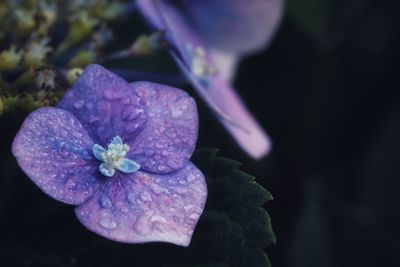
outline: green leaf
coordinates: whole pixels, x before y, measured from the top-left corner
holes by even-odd
[[[202,251],[202,257],[209,263],[213,262],[230,266],[270,266],[269,260],[263,250],[268,245],[275,243],[275,236],[272,229],[269,214],[261,206],[272,199],[271,193],[255,182],[253,177],[239,170],[240,164],[236,161],[216,156],[218,150],[210,149],[200,149],[194,155],[192,160],[203,172],[206,178],[209,191],[208,199],[204,213],[200,220],[192,242],[191,248]]]

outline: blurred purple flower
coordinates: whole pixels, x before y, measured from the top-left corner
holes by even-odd
[[[74,86],[65,96],[56,108],[42,108],[30,114],[23,124],[13,143],[13,153],[24,172],[48,195],[67,204],[77,205],[75,210],[78,218],[88,229],[107,238],[121,242],[136,243],[156,241],[168,242],[184,246],[189,244],[196,224],[203,210],[207,195],[207,189],[203,175],[189,160],[193,152],[197,138],[198,124],[197,110],[194,100],[181,90],[159,84],[144,82],[137,82],[130,84],[98,65],[89,65]]]
[[[137,4],[140,10],[155,29],[163,31],[171,47],[171,54],[192,83],[197,91],[218,116],[218,118],[246,152],[256,159],[260,158],[269,152],[271,145],[269,138],[265,132],[259,125],[230,85],[239,59],[244,55],[262,48],[270,41],[282,15],[283,5],[283,0],[179,0],[175,1],[163,0],[136,0]]]

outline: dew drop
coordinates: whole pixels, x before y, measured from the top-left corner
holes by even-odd
[[[171,159],[168,160],[167,163],[168,166],[173,169],[178,169],[180,167],[180,163],[171,158]]]
[[[128,197],[129,202],[133,203],[133,205],[136,201],[136,195],[133,193],[129,193],[127,197]]]
[[[142,109],[138,109],[131,106],[129,106],[124,109],[122,113],[122,119],[126,121],[131,121],[137,118],[143,111]]]
[[[123,213],[127,213],[129,211],[128,206],[123,202],[119,201],[115,204],[119,211],[121,211]]]
[[[151,189],[155,194],[159,194],[163,193],[164,189],[163,191],[163,188],[155,184],[151,184],[150,189],[151,187]]]
[[[169,182],[171,185],[176,185],[177,183],[178,182],[174,179],[170,179]]]
[[[90,102],[89,101],[86,105],[86,106],[89,110],[93,110],[94,106],[94,103]]]
[[[166,167],[164,165],[160,164],[157,169],[159,169],[157,170],[161,172],[166,170]]]
[[[152,156],[154,153],[154,151],[150,149],[148,149],[143,153],[147,156]]]
[[[145,202],[151,201],[152,199],[150,195],[146,192],[144,192],[140,194],[140,199]]]
[[[155,146],[157,149],[161,149],[165,146],[161,143],[156,143]]]
[[[106,229],[111,230],[115,229],[117,227],[117,223],[116,222],[109,218],[105,218],[103,219],[99,222],[100,226],[101,226]]]
[[[194,175],[190,174],[191,175],[187,176],[186,180],[188,181],[186,182],[190,182],[189,183],[194,181],[196,178]]]
[[[65,184],[66,188],[69,189],[73,189],[73,186],[74,188],[76,184],[75,183],[72,179],[68,179]]]
[[[199,215],[195,213],[191,213],[193,214],[189,215],[189,218],[193,220],[196,220],[199,216]]]
[[[176,192],[179,194],[186,194],[187,193],[187,189],[183,188],[176,188]]]
[[[74,102],[74,104],[73,104],[76,109],[81,109],[84,105],[85,104],[84,100],[76,100],[78,101]]]
[[[128,123],[125,127],[125,131],[128,133],[132,133],[136,131],[138,129],[139,125],[138,123]]]
[[[141,101],[141,99],[140,98],[136,96],[132,96],[130,99],[130,102],[135,105],[138,106],[140,105]]]
[[[158,215],[153,215],[150,219],[150,221],[154,223],[155,222],[164,223],[168,221],[163,217]]]
[[[100,120],[99,119],[99,118],[95,116],[91,115],[89,117],[89,123],[93,123]]]
[[[102,207],[105,208],[110,208],[112,207],[112,203],[108,196],[104,195],[102,195],[100,200],[101,204]]]
[[[88,151],[84,150],[81,152],[82,157],[85,159],[91,159],[92,157]]]
[[[115,88],[113,89],[110,88],[104,91],[104,97],[108,100],[114,100],[118,99],[122,97],[121,91],[118,90],[118,88]]]
[[[61,154],[63,157],[68,157],[69,155],[69,151],[65,150],[63,150],[62,149]]]
[[[86,212],[83,210],[79,210],[78,213],[79,216],[82,217],[86,216]]]

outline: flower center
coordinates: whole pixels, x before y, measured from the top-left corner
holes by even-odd
[[[116,135],[106,149],[96,143],[92,149],[94,157],[103,163],[99,166],[99,170],[104,176],[111,177],[115,174],[115,169],[116,169],[124,173],[132,173],[137,171],[140,169],[140,165],[134,161],[126,158],[127,153],[129,150],[129,146],[123,143],[121,138]]]
[[[190,67],[192,72],[195,76],[199,78],[203,78],[207,76],[214,75],[216,71],[215,70],[212,66],[211,67],[207,61],[205,49],[203,47],[199,46],[194,47],[192,43],[186,43],[186,48],[189,53],[191,57],[191,65]]]

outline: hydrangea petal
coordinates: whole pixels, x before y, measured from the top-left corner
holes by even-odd
[[[104,187],[88,201],[76,208],[76,214],[81,223],[90,230],[102,236],[119,242],[136,243],[152,242],[156,241],[167,242],[188,247],[195,227],[204,207],[207,195],[207,189],[203,175],[190,161],[185,167],[178,171],[167,175],[160,175],[150,174],[139,171],[133,174],[120,176],[116,179],[107,181]]]
[[[240,60],[241,59],[237,56],[218,50],[214,49],[210,49],[211,56],[219,76],[223,79],[231,83],[233,82],[236,75],[237,67]]]
[[[190,28],[188,24],[182,15],[177,8],[170,4],[164,1],[157,1],[157,5],[159,13],[164,23],[164,29],[166,38],[174,45],[177,51],[182,58],[185,63],[190,66],[192,59],[192,53],[188,50],[188,46],[197,47],[201,47],[207,50],[209,49],[198,34]],[[209,62],[207,63],[212,64],[209,53],[206,53],[206,57]]]
[[[131,84],[132,89],[136,91],[146,105],[147,115],[147,122],[145,127],[130,145],[130,151],[127,158],[131,159],[138,163],[143,171],[148,171],[154,173],[168,173],[182,168],[189,160],[194,150],[197,138],[198,126],[198,121],[197,108],[194,100],[184,91],[164,85],[147,82],[136,82]]]
[[[181,13],[185,15],[185,18],[207,44],[219,50],[236,54],[253,52],[264,47],[272,38],[282,17],[284,5],[284,0],[178,0],[182,9]]]
[[[224,126],[242,148],[245,151],[256,160],[268,154],[272,147],[270,139],[267,134],[248,110],[232,87],[224,80],[217,76],[212,77],[208,77],[207,83],[205,83],[191,72],[185,64],[177,56],[173,56],[188,78],[192,81],[194,87],[197,91],[209,105],[216,114],[218,119]]]
[[[253,157],[257,159],[262,157],[270,151],[271,147],[271,143],[269,137],[249,111],[231,86],[219,74],[202,77],[195,76],[190,69],[190,56],[183,44],[192,43],[193,45],[202,47],[202,42],[186,26],[176,9],[167,4],[162,4],[165,2],[160,2],[160,7],[169,32],[179,46],[179,53],[172,51],[172,54],[179,65],[186,75],[192,82],[196,90],[213,110],[217,115],[219,119],[243,149]],[[207,54],[206,58],[211,66],[214,66],[209,52],[205,50]]]
[[[160,29],[164,27],[164,23],[161,18],[159,12],[157,5],[155,0],[135,0],[135,4],[140,8],[140,10],[147,19],[148,17],[148,23],[149,21],[152,27]]]
[[[146,114],[144,105],[140,98],[130,87],[126,81],[109,71],[98,65],[88,65],[75,84],[66,94],[59,104],[58,107],[69,111],[79,119],[88,131],[93,140],[104,147],[109,143],[111,139],[117,135],[121,137],[127,143],[133,139],[143,128],[146,120]]]
[[[31,113],[24,122],[14,140],[12,148],[13,153],[22,169],[31,179],[36,184],[48,195],[58,200],[68,204],[79,204],[86,200],[93,192],[97,190],[99,183],[96,177],[97,173],[97,165],[95,165],[95,160],[91,155],[91,151],[93,143],[88,134],[81,124],[73,115],[66,111],[55,108],[42,108]]]

